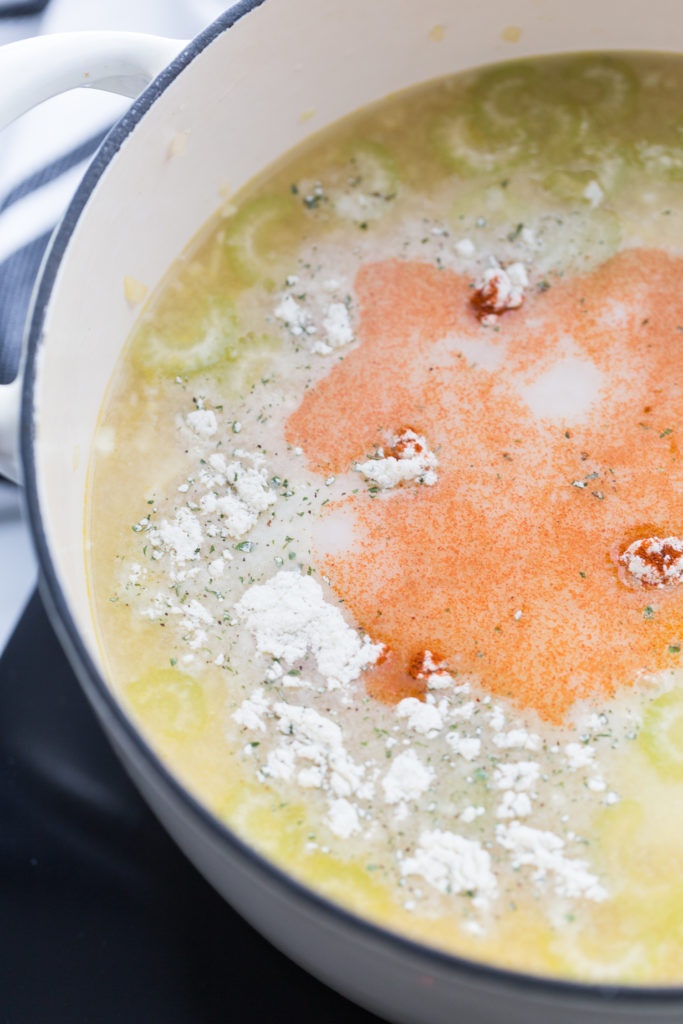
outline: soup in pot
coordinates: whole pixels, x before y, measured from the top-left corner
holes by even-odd
[[[112,384],[93,447],[88,544],[95,615],[110,683],[155,748],[194,794],[257,850],[318,891],[377,923],[445,950],[519,970],[603,982],[683,982],[683,827],[675,810],[683,798],[683,465],[679,448],[683,394],[683,62],[675,56],[590,54],[501,65],[433,82],[386,100],[314,137],[225,204],[145,306]]]

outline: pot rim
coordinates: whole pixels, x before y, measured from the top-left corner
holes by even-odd
[[[472,959],[432,947],[402,935],[350,911],[303,884],[254,849],[216,817],[172,773],[129,718],[87,651],[59,583],[42,520],[36,470],[35,387],[44,323],[59,269],[80,216],[100,179],[127,138],[166,89],[203,50],[245,16],[262,5],[266,0],[239,0],[193,39],[142,93],[104,139],[51,238],[34,291],[28,323],[22,391],[20,450],[26,509],[40,568],[39,585],[51,622],[91,703],[100,717],[106,717],[127,746],[132,746],[154,779],[189,811],[193,827],[200,827],[239,858],[250,863],[263,876],[316,913],[323,914],[346,931],[356,931],[375,944],[397,951],[446,975],[458,974],[472,982],[493,983],[497,989],[526,990],[525,994],[571,1000],[580,1005],[592,1004],[669,1006],[683,1003],[683,985],[649,986],[575,981],[549,976],[535,975]]]

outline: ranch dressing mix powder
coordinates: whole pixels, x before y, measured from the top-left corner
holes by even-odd
[[[250,844],[310,886],[381,925],[449,951],[528,971],[605,982],[680,982],[683,951],[683,825],[675,809],[683,798],[683,468],[680,449],[683,400],[683,63],[674,57],[588,55],[505,65],[429,84],[361,112],[289,156],[223,208],[145,307],[113,383],[94,446],[88,540],[96,616],[111,684],[158,751],[191,790]],[[141,288],[125,282],[132,302]]]

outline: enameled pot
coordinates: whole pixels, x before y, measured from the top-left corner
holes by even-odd
[[[51,94],[83,84],[133,94],[153,79],[104,142],[53,238],[35,292],[21,382],[0,390],[0,454],[5,472],[21,473],[40,566],[43,596],[74,667],[115,749],[158,817],[197,867],[233,906],[289,956],[342,993],[387,1019],[405,1024],[547,1023],[680,1021],[683,1017],[683,989],[649,989],[574,984],[524,976],[439,953],[384,931],[319,898],[255,854],[190,796],[154,754],[114,697],[101,673],[89,605],[83,542],[89,448],[107,383],[136,314],[124,297],[123,279],[128,275],[154,288],[173,256],[182,250],[224,197],[305,136],[360,106],[419,81],[485,63],[534,54],[592,50],[683,50],[683,7],[675,0],[419,0],[241,0],[189,45],[177,41],[107,33],[58,36],[13,45],[0,54],[0,120],[5,122]],[[22,390],[21,429],[16,432],[18,391]]]

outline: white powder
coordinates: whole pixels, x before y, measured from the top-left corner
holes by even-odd
[[[275,317],[282,321],[292,335],[298,336],[302,335],[311,322],[311,317],[307,310],[291,295],[285,295],[274,310]]]
[[[541,737],[524,729],[513,729],[506,733],[500,732],[493,736],[492,743],[500,749],[522,749],[535,752],[541,749],[542,744]]]
[[[355,339],[349,307],[349,301],[329,301],[329,293],[342,289],[340,283],[335,280],[328,280],[320,289],[308,288],[305,293],[295,296],[291,293],[285,293],[273,311],[275,318],[281,321],[290,334],[301,341],[314,354],[327,355],[340,348],[348,345]],[[298,284],[298,278],[291,276],[287,281]]]
[[[181,563],[198,558],[203,537],[203,532],[200,522],[190,509],[183,507],[178,510],[172,521],[165,520],[160,523],[159,527],[150,533],[150,541],[153,546],[161,547],[170,553],[175,562]]]
[[[481,322],[487,324],[495,324],[499,315],[506,311],[515,309],[521,306],[524,300],[524,290],[529,284],[528,277],[524,265],[518,261],[504,269],[499,266],[491,267],[486,269],[475,289],[474,295],[482,311],[480,318]]]
[[[438,481],[436,472],[438,461],[435,455],[430,449],[425,438],[411,430],[406,430],[390,439],[388,450],[380,446],[375,457],[363,462],[356,462],[353,468],[381,488],[387,489],[411,482],[432,486]]]
[[[496,816],[499,818],[519,818],[528,816],[532,810],[532,805],[527,793],[520,793],[510,790],[503,793],[502,799],[496,810]]]
[[[549,874],[553,876],[555,888],[558,895],[573,898],[584,898],[601,902],[608,894],[594,874],[589,871],[585,861],[566,857],[564,853],[564,841],[554,833],[522,825],[517,820],[496,826],[496,838],[501,845],[511,853],[511,861],[513,868],[530,867],[534,869],[532,877],[535,881],[544,880]]]
[[[140,581],[147,573],[147,570],[142,567],[139,563],[134,563],[130,565],[128,577],[129,582],[134,585]]]
[[[325,781],[325,770],[319,765],[313,765],[307,767],[301,768],[296,775],[297,784],[304,789],[322,789]],[[292,763],[292,772],[293,770],[293,761]]]
[[[215,413],[211,410],[202,409],[198,409],[187,414],[186,418],[186,422],[195,433],[202,437],[211,437],[217,432],[218,426]]]
[[[296,751],[293,745],[282,744],[269,754],[265,765],[259,774],[260,779],[266,778],[279,779],[289,781],[293,779],[296,771]],[[316,782],[316,786],[321,785],[324,774],[320,771],[320,782]]]
[[[619,562],[626,570],[632,581],[645,586],[660,587],[680,583],[683,579],[683,539],[675,536],[671,536],[663,539],[656,537],[635,541],[620,555]]]
[[[447,671],[440,669],[429,674],[427,678],[427,687],[429,690],[442,689],[449,689],[453,687],[454,679]]]
[[[344,303],[331,303],[323,320],[322,325],[325,332],[325,339],[331,350],[348,344],[354,340],[354,336],[348,309]]]
[[[360,830],[360,824],[358,814],[356,808],[344,798],[340,798],[330,802],[326,821],[332,832],[344,840]]]
[[[208,610],[197,600],[194,598],[182,605],[182,612],[189,621],[200,622],[209,625],[213,623],[214,619]]]
[[[494,784],[497,789],[508,790],[514,790],[518,792],[531,789],[540,777],[540,766],[537,762],[521,761],[511,763],[501,764],[496,767],[494,774]]]
[[[460,815],[460,820],[468,824],[485,814],[485,808],[482,806],[478,806],[470,805],[463,810]]]
[[[184,566],[186,562],[199,560],[204,538],[218,535],[238,541],[251,530],[261,514],[277,500],[277,495],[268,483],[268,474],[262,455],[241,451],[238,458],[227,464],[222,453],[213,453],[206,462],[210,469],[203,468],[196,481],[192,481],[195,497],[176,511],[173,519],[163,519],[156,528],[151,528],[147,519],[137,529],[149,530],[149,540],[157,559],[168,556],[173,566]],[[213,432],[206,427],[216,420],[212,410],[197,409],[186,417],[206,438]],[[210,571],[219,574],[219,562],[212,560]],[[201,494],[199,487],[226,488],[225,492],[210,489]],[[218,523],[212,521],[213,516],[218,517]]]
[[[594,748],[588,744],[573,742],[566,745],[564,749],[567,759],[569,770],[575,770],[590,766],[594,760],[595,752]]]
[[[262,732],[266,731],[265,715],[269,712],[270,701],[262,687],[255,689],[249,697],[244,700],[232,716],[234,720],[245,728]]]
[[[455,708],[451,709],[450,716],[453,720],[470,721],[477,711],[477,705],[475,701],[468,701],[463,704]]]
[[[271,709],[278,720],[278,728],[283,737],[279,744],[269,756],[263,771],[266,776],[295,779],[298,764],[303,761],[303,777],[306,789],[311,786],[311,777],[306,775],[312,766],[318,769],[315,779],[316,788],[328,788],[334,796],[347,798],[356,793],[367,795],[372,791],[362,787],[365,772],[363,766],[355,763],[344,746],[342,731],[338,724],[312,708],[278,702]]]
[[[458,255],[464,258],[469,258],[473,256],[476,250],[473,243],[470,239],[466,238],[458,241],[454,244],[454,249]]]
[[[396,705],[396,713],[399,718],[405,718],[409,728],[414,729],[417,733],[428,736],[434,736],[442,729],[444,724],[442,714],[435,705],[423,702],[415,698],[405,698]]]
[[[220,516],[222,529],[231,538],[240,539],[254,526],[260,514],[273,505],[277,499],[277,493],[269,486],[268,473],[261,457],[244,452],[240,452],[242,459],[252,459],[253,466],[245,466],[242,461],[236,460],[227,465],[224,470],[225,480],[232,490],[220,496],[210,493],[203,497],[200,502],[200,509],[208,515],[216,513]],[[224,461],[221,456],[218,466],[222,468]]]
[[[413,749],[409,748],[392,760],[391,765],[381,783],[387,804],[396,804],[403,801],[416,799],[428,789],[434,778],[434,772],[431,767],[424,765]]]
[[[257,651],[271,656],[291,668],[311,655],[330,688],[346,685],[357,679],[365,668],[375,663],[383,648],[360,635],[347,624],[338,608],[326,602],[321,586],[312,577],[300,575],[296,572],[281,570],[268,580],[249,588],[234,608],[236,616],[254,636]]]
[[[267,477],[268,475],[266,467],[262,464],[262,459],[245,452],[239,452],[244,457],[251,458],[256,464],[250,468],[245,468],[241,461],[232,461],[226,470],[226,478],[233,487],[240,500],[253,512],[257,513],[265,510],[275,503],[277,496],[270,488]]]
[[[467,761],[473,761],[479,756],[481,749],[481,740],[476,737],[465,737],[454,731],[447,734],[446,740],[453,753],[462,757]]]
[[[240,500],[237,495],[229,493],[219,498],[211,497],[208,503],[202,502],[202,510],[210,514],[216,513],[220,518],[221,525],[226,535],[236,540],[243,538],[256,523],[259,513]]]
[[[481,905],[497,895],[497,879],[491,868],[490,856],[479,842],[467,839],[455,833],[436,829],[423,831],[420,835],[418,846],[412,856],[404,858],[400,866],[403,876],[418,875],[435,888],[444,893],[472,893]]]
[[[184,639],[190,650],[196,650],[206,645],[208,641],[208,633],[204,627],[213,625],[214,621],[213,617],[210,613],[197,599],[193,598],[188,602],[173,607],[172,612],[180,616],[180,626],[185,635]]]
[[[493,708],[489,717],[489,722],[490,726],[494,731],[499,732],[504,728],[506,720],[503,709],[499,705],[495,705]]]

